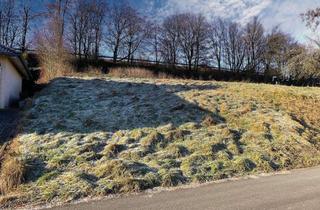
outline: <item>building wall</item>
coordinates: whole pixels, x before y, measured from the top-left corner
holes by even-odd
[[[0,108],[4,108],[8,107],[11,102],[19,99],[22,88],[22,78],[15,68],[9,60],[8,58],[4,57],[0,57],[0,104]]]

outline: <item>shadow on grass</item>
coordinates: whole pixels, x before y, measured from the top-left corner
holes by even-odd
[[[60,78],[55,80],[36,97],[34,107],[28,111],[26,117],[25,132],[30,133],[46,134],[47,133],[56,134],[62,132],[78,133],[109,132],[115,132],[119,130],[130,130],[138,128],[153,127],[157,127],[163,125],[171,124],[177,127],[188,122],[197,123],[201,123],[204,118],[209,115],[219,123],[225,120],[217,113],[213,113],[208,110],[204,109],[195,103],[185,100],[178,95],[186,91],[216,90],[219,86],[207,85],[172,85],[143,82],[127,82],[124,80],[115,81],[99,79],[87,80],[75,78]]]
[[[2,144],[6,143],[6,142],[14,137],[17,131],[16,131],[18,126],[19,116],[19,111],[14,109],[0,109],[0,150]]]

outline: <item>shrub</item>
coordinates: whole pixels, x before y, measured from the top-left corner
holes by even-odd
[[[73,68],[71,64],[71,60],[72,60],[71,56],[65,47],[59,49],[57,46],[56,40],[49,36],[48,35],[46,30],[41,33],[37,34],[36,38],[37,40],[37,53],[41,69],[40,77],[39,81],[44,83],[49,81],[55,78],[63,76],[73,72]]]

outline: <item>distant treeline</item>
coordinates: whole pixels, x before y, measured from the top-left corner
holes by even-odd
[[[103,52],[110,52],[112,63],[124,62],[134,66],[137,60],[153,60],[159,66],[170,66],[166,71],[186,77],[197,77],[228,80],[236,78],[254,81],[267,81],[276,77],[284,81],[303,81],[296,84],[316,84],[320,77],[320,50],[316,48],[311,48],[298,43],[292,36],[276,27],[268,32],[258,17],[253,18],[244,25],[237,22],[233,22],[219,17],[211,18],[198,13],[183,13],[173,14],[156,19],[148,16],[125,0],[114,1],[104,0],[60,0],[44,1],[37,6],[37,12],[33,7],[33,1],[28,0],[20,2],[13,0],[1,0],[0,5],[0,43],[10,47],[16,47],[24,51],[29,48],[28,42],[37,50],[40,64],[43,70],[41,75],[46,81],[65,73],[72,67],[67,65],[75,59],[86,60],[98,60]],[[309,27],[318,27],[320,10],[315,9],[307,12],[302,16]],[[190,72],[176,73],[177,69],[182,67]],[[216,69],[207,69],[206,66],[216,66]],[[216,11],[211,11],[213,17]]]
[[[320,79],[311,79],[307,80],[303,79],[299,80],[295,80],[288,78],[284,79],[284,78],[268,75],[262,74],[253,74],[249,72],[235,72],[225,69],[220,70],[216,67],[202,66],[195,70],[190,71],[186,65],[173,65],[161,63],[148,62],[144,60],[136,60],[128,63],[127,61],[113,63],[114,61],[103,58],[98,59],[77,59],[73,60],[73,66],[80,72],[86,73],[88,71],[92,68],[103,74],[105,70],[109,70],[112,68],[118,68],[119,72],[123,68],[130,68],[135,67],[144,69],[149,70],[155,74],[158,75],[162,73],[170,78],[184,79],[203,80],[227,81],[236,82],[243,81],[259,83],[280,84],[284,85],[305,86],[320,86]]]
[[[70,63],[72,67],[72,69],[80,73],[89,73],[89,71],[93,69],[97,72],[103,74],[105,69],[107,71],[113,68],[130,68],[135,67],[149,70],[155,74],[163,73],[171,78],[183,79],[204,80],[229,81],[242,81],[262,83],[302,86],[320,86],[320,79],[313,79],[305,80],[307,79],[294,80],[294,79],[278,77],[273,75],[259,74],[253,74],[249,72],[234,72],[227,69],[218,69],[217,67],[207,66],[199,66],[199,68],[195,70],[189,71],[188,66],[183,64],[175,65],[167,63],[144,60],[135,59],[129,62],[123,61],[114,62],[109,56],[102,56],[98,58],[86,58],[88,59],[74,57]],[[27,55],[29,65],[33,71],[34,78],[39,79],[41,75],[41,69],[38,56],[34,52]]]

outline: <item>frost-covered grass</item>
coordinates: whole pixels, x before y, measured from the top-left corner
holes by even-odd
[[[35,97],[33,107],[25,113],[24,131],[19,137],[22,158],[27,163],[29,172],[25,182],[19,189],[24,197],[19,200],[33,203],[50,202],[65,202],[85,197],[134,192],[161,186],[166,187],[175,186],[195,182],[202,182],[237,176],[304,167],[314,166],[320,164],[320,90],[316,88],[308,88],[286,87],[257,84],[190,81],[174,80],[131,79],[88,78],[65,78],[57,79]]]

